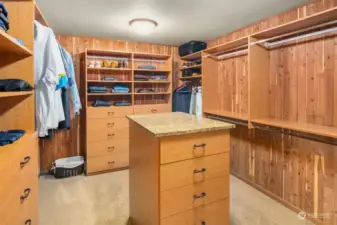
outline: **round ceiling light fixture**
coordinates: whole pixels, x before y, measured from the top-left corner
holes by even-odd
[[[134,19],[129,22],[129,25],[134,28],[137,33],[146,35],[150,34],[153,30],[154,28],[158,26],[158,23],[155,21],[150,19],[144,18],[136,18],[138,19]]]

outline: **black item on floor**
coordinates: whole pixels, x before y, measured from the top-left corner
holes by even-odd
[[[207,48],[207,44],[205,42],[197,41],[191,41],[179,46],[179,53],[180,57],[181,57],[197,52],[201,51]]]
[[[108,101],[104,100],[95,100],[92,104],[93,107],[110,107],[111,105],[112,104]]]
[[[186,69],[182,71],[182,77],[187,77],[191,76],[195,74],[201,74],[201,69],[199,68],[194,68],[190,69]]]
[[[4,79],[0,80],[0,92],[16,92],[25,91],[29,91],[33,90],[33,87],[25,81],[20,79]]]
[[[190,109],[190,105],[192,93],[191,91],[187,91],[183,90],[185,91],[174,91],[173,95],[172,104],[172,111],[175,112],[182,112],[189,113]]]
[[[53,166],[49,171],[50,174],[54,175],[54,177],[58,179],[71,177],[83,174],[84,172],[84,158],[81,156],[74,156],[76,157],[72,157],[60,159],[54,161]]]
[[[6,131],[0,131],[0,146],[4,146],[9,144],[13,144],[14,142],[18,140],[23,136],[24,136],[25,132],[24,130],[10,130]]]
[[[119,106],[117,107],[124,106],[131,106],[131,103],[129,102],[117,101],[112,104],[115,106]]]

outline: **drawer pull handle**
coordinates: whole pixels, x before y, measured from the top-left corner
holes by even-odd
[[[108,134],[108,137],[112,137],[116,134]]]
[[[30,161],[31,157],[28,156],[24,158],[24,161],[20,162],[20,167],[22,168]]]
[[[110,164],[114,164],[116,162],[114,161],[110,161],[108,162],[109,166]]]
[[[206,147],[206,145],[207,144],[203,143],[199,145],[196,145],[195,143],[194,148],[195,149],[199,147],[203,147],[202,148]]]
[[[206,172],[206,168],[203,168],[200,170],[195,169],[193,172],[195,174],[202,173]]]
[[[32,189],[28,188],[24,190],[24,196],[23,194],[20,198],[21,202],[25,201],[29,196],[31,191],[31,190]]]
[[[202,195],[197,196],[199,195],[194,195],[193,197],[195,200],[198,199],[206,197],[206,193],[204,192],[202,193],[200,194]]]
[[[154,113],[158,112],[157,109],[152,109],[151,112]]]
[[[115,124],[116,123],[108,123],[108,127],[113,127]]]
[[[108,112],[108,116],[113,116],[114,114],[114,112]]]
[[[32,224],[32,220],[30,219],[29,219],[25,221],[25,225],[31,225]]]
[[[112,152],[115,148],[113,145],[112,147],[108,147],[108,152]]]
[[[207,222],[203,221],[202,220],[201,225],[206,225],[206,223]]]

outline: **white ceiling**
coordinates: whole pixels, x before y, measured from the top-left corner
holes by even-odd
[[[128,40],[173,45],[178,45],[191,40],[210,40],[232,31],[269,17],[307,2],[309,0],[36,0],[50,25],[56,33],[80,36],[86,36],[108,38],[120,40]],[[157,21],[159,25],[152,34],[145,36],[134,33],[128,23],[135,18],[148,18]]]

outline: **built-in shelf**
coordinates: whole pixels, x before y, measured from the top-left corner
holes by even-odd
[[[196,59],[201,59],[202,55],[202,51],[198,51],[200,52],[195,52],[195,53],[184,56],[180,58],[182,60],[189,61],[198,60]]]
[[[135,72],[148,72],[159,73],[157,72],[168,73],[172,71],[170,70],[158,70],[144,69],[134,69]]]
[[[88,70],[94,70],[109,71],[132,71],[132,69],[130,68],[106,68],[100,67],[102,68],[92,67],[88,67]]]
[[[34,94],[34,91],[23,91],[19,92],[0,92],[0,98],[9,97],[21,96],[32,95]]]
[[[122,81],[118,80],[110,81],[106,80],[108,81],[102,80],[88,80],[89,83],[131,83],[134,81]]]
[[[189,69],[200,68],[201,68],[201,63],[200,65],[196,65],[188,67],[183,67],[185,68],[180,69],[181,71]]]
[[[160,80],[153,80],[149,81],[134,81],[134,83],[144,84],[149,83],[155,83],[153,84],[159,83],[170,84],[171,82],[172,81]]]
[[[255,119],[250,121],[253,123],[269,126],[281,128],[292,130],[300,132],[305,133],[327,137],[333,138],[337,138],[337,127],[332,127],[317,125],[316,124],[302,123],[290,121],[281,120],[268,118],[263,118],[265,119]]]
[[[88,93],[88,96],[113,96],[128,95],[132,95],[132,93]]]
[[[234,50],[241,48],[247,48],[249,42],[249,38],[247,37],[243,37],[245,38],[242,38],[229,42],[219,45],[209,48],[203,51],[206,52],[204,53],[212,54],[224,52]]]
[[[171,56],[172,55],[162,54],[146,53],[133,53],[134,58],[143,58],[150,59],[165,60],[169,59]]]
[[[304,17],[300,19],[281,25],[259,32],[252,34],[252,37],[254,37],[258,39],[266,39],[275,37],[300,30],[308,28],[315,26],[332,21],[337,20],[337,7],[335,7],[328,10],[323,11],[323,12],[312,15],[313,16]]]
[[[248,116],[244,115],[236,115],[231,112],[226,111],[210,110],[206,110],[208,111],[204,111],[204,113],[213,115],[220,116],[228,118],[235,119],[239,120],[248,121]]]
[[[202,78],[202,75],[193,75],[195,76],[184,77],[180,77],[181,80],[195,79],[199,79]]]
[[[21,45],[12,37],[0,29],[0,53],[9,53],[24,56],[32,56],[33,54],[33,52],[26,47],[22,45]]]
[[[172,93],[167,92],[150,92],[148,93],[134,93],[134,95],[168,95]]]

